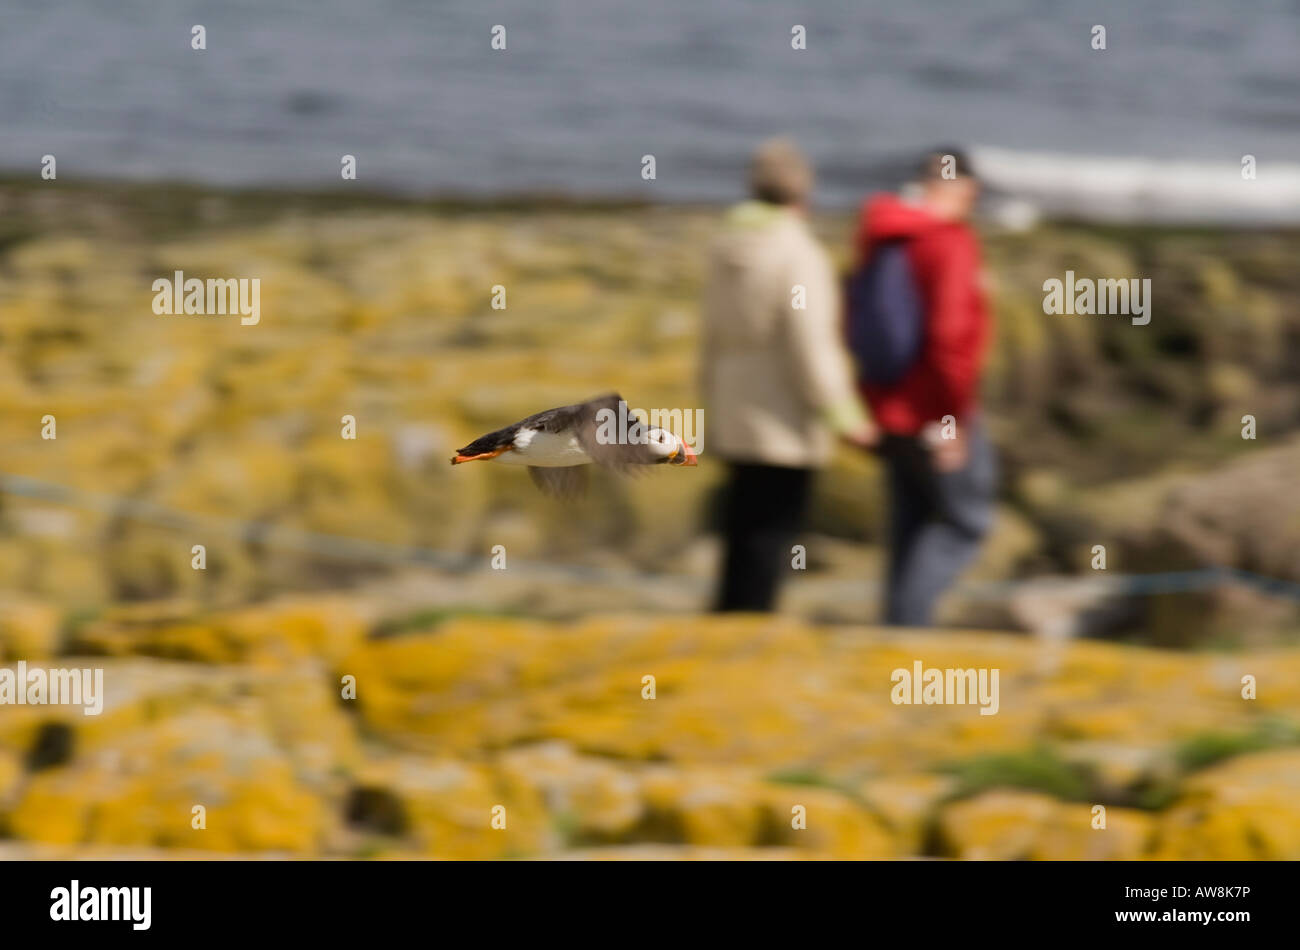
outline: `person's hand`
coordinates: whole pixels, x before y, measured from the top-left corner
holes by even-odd
[[[842,438],[850,444],[864,450],[871,451],[878,447],[881,439],[881,432],[874,422],[866,420],[843,433]]]
[[[930,451],[935,468],[942,473],[948,473],[959,470],[965,466],[968,456],[968,443],[959,427],[954,430],[952,438],[944,438],[937,426],[927,432],[925,440]]]

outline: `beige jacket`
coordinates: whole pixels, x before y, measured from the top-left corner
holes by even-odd
[[[804,218],[790,209],[748,201],[732,209],[711,251],[704,305],[701,356],[701,384],[705,407],[705,442],[709,452],[731,461],[812,468],[826,464],[833,446],[833,429],[846,430],[864,419],[840,334],[840,292],[829,258],[813,236]],[[802,309],[797,295],[803,287]]]

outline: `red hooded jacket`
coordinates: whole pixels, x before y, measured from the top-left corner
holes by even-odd
[[[977,240],[972,228],[961,222],[945,221],[888,193],[870,198],[863,206],[857,240],[860,259],[864,261],[873,241],[907,238],[909,258],[925,308],[926,324],[921,354],[912,368],[896,384],[886,387],[863,384],[862,391],[878,424],[885,432],[914,436],[928,423],[950,414],[961,420],[976,408],[980,370],[992,326],[979,284],[980,258]]]

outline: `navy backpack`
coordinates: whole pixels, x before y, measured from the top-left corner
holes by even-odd
[[[875,245],[866,262],[849,277],[847,289],[848,311],[847,319],[848,343],[856,362],[860,381],[877,386],[889,386],[900,380],[916,361],[922,346],[924,330],[924,308],[907,254],[906,240],[896,240]]]

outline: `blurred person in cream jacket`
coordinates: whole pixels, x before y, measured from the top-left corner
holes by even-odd
[[[811,232],[805,215],[814,180],[810,164],[793,144],[780,138],[761,145],[749,169],[752,198],[730,209],[711,250],[703,310],[701,380],[710,452],[729,463],[730,475],[723,521],[726,538],[725,561],[715,607],[719,610],[772,610],[783,573],[791,569],[792,545],[804,522],[815,470],[828,463],[836,436],[866,449],[875,446],[878,433],[864,411],[842,341],[840,289],[831,262]]]

